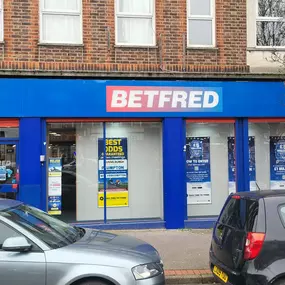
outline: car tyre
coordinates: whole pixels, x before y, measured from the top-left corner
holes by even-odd
[[[285,279],[279,279],[281,280],[277,280],[277,281],[272,284],[274,285],[285,285]]]

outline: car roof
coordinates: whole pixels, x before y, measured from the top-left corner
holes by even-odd
[[[10,208],[18,206],[22,204],[22,202],[16,200],[4,199],[0,198],[0,211],[6,210]]]
[[[261,190],[259,191],[241,192],[233,194],[231,195],[237,195],[241,197],[257,199],[261,198],[274,197],[285,197],[285,190]]]

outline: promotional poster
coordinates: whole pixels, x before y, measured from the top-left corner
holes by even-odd
[[[104,207],[104,179],[106,175],[106,203],[107,207],[128,207],[129,203],[128,194],[128,157],[127,138],[106,138],[106,171],[104,174],[104,140],[99,138],[98,145],[98,151],[99,163],[98,167],[99,171],[98,176],[99,181],[98,182],[99,187],[98,192],[98,207]]]
[[[0,181],[6,181],[7,177],[6,176],[6,166],[0,166]]]
[[[187,193],[187,204],[211,204],[212,200],[211,195],[211,180],[210,157],[210,137],[186,137],[186,171]]]
[[[61,196],[48,196],[48,213],[51,215],[61,215],[61,207],[62,203],[61,200]]]
[[[229,187],[229,194],[237,192],[236,191],[236,177],[235,156],[235,138],[233,137],[228,137],[228,165]],[[250,187],[250,191],[252,191],[256,190],[256,173],[255,152],[255,137],[251,136],[249,136],[249,171]]]
[[[62,159],[60,158],[49,158],[48,165],[48,213],[51,215],[61,215],[62,211]]]
[[[271,138],[270,136],[270,186],[271,190],[278,190],[285,189],[285,137],[276,136],[272,136]]]

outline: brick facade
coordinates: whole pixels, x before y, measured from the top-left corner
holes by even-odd
[[[127,72],[159,72],[163,73],[172,72],[249,72],[246,63],[246,0],[216,0],[216,39],[217,47],[213,49],[187,49],[187,27],[186,0],[156,0],[156,47],[146,48],[122,47],[115,46],[115,31],[114,0],[82,0],[83,8],[83,45],[73,46],[47,45],[39,44],[39,0],[4,0],[4,42],[0,44],[0,70],[10,69],[45,71],[93,71],[116,72],[120,71]]]

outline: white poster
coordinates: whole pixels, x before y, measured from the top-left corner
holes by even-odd
[[[62,177],[49,177],[48,182],[49,182],[48,193],[49,196],[61,196],[62,194]]]

